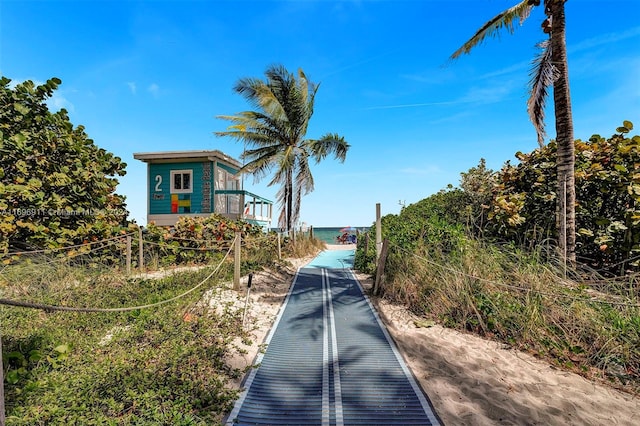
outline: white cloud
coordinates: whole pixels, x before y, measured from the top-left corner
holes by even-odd
[[[58,87],[53,93],[51,97],[46,100],[46,103],[48,107],[52,112],[56,112],[63,108],[70,112],[74,112],[75,110],[74,106],[64,95],[64,91],[61,90],[59,85]],[[45,82],[35,79],[13,79],[9,85],[10,88],[13,89],[19,84],[23,83],[24,81],[31,80],[35,87],[46,84]]]
[[[568,53],[573,53],[585,50],[590,50],[596,47],[618,42],[626,39],[640,36],[640,26],[636,26],[625,30],[621,32],[603,34],[597,37],[587,39],[572,45],[567,46]]]
[[[159,96],[159,92],[160,90],[159,86],[155,83],[153,83],[147,88],[148,92],[152,94],[155,97]]]
[[[424,167],[409,167],[398,170],[402,173],[412,175],[430,175],[440,173],[441,171],[438,166],[433,165],[429,165]]]
[[[458,123],[462,122],[469,117],[473,115],[473,111],[469,109],[449,115],[446,115],[435,119],[429,120],[428,124],[432,125],[444,123],[449,123],[451,122]]]
[[[439,68],[426,70],[418,73],[406,73],[398,75],[400,78],[415,83],[431,85],[440,85],[453,80],[456,78],[455,74],[449,69],[442,67]]]
[[[466,100],[461,100],[459,101],[454,101],[432,102],[404,104],[387,105],[367,107],[363,109],[368,110],[391,109],[404,108],[409,108],[431,106],[453,105],[461,103],[473,102]]]
[[[128,86],[131,92],[131,93],[135,95],[137,91],[137,87],[135,82],[127,82],[127,86]]]
[[[52,111],[58,111],[63,108],[70,112],[74,112],[75,110],[74,105],[59,92],[54,92],[53,96],[47,101],[47,104]]]
[[[471,103],[486,104],[499,102],[507,98],[513,91],[516,82],[508,80],[504,81],[494,82],[484,86],[471,87],[463,97],[456,101],[460,103]]]
[[[456,99],[430,102],[384,105],[365,107],[364,110],[374,110],[423,107],[468,104],[475,104],[482,105],[500,102],[508,98],[511,94],[515,85],[514,81],[502,81],[482,86],[470,87],[464,95]]]
[[[489,72],[485,74],[478,77],[479,80],[494,78],[512,74],[517,73],[518,75],[522,73],[523,70],[530,70],[532,66],[532,63],[535,57],[533,54],[530,59],[532,60],[519,62],[503,68]]]

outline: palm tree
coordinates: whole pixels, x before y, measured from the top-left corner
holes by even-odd
[[[539,44],[541,52],[534,62],[530,83],[530,97],[527,103],[528,112],[537,134],[539,145],[543,145],[545,136],[544,109],[549,87],[553,87],[557,152],[558,197],[557,212],[557,223],[560,253],[571,264],[575,264],[575,245],[576,241],[575,218],[575,208],[576,200],[574,171],[575,167],[575,158],[573,128],[568,73],[565,32],[566,21],[564,4],[567,0],[543,0],[543,5],[546,18],[541,27],[548,38]],[[496,35],[501,29],[505,29],[510,33],[514,33],[516,20],[522,23],[528,18],[533,8],[539,6],[542,0],[524,0],[502,12],[487,22],[461,47],[450,56],[453,60],[464,54],[468,54],[472,48],[483,42],[486,37]]]
[[[234,87],[234,91],[241,95],[256,108],[256,111],[244,111],[231,116],[224,115],[217,118],[235,123],[222,132],[215,132],[216,136],[228,136],[245,143],[245,149],[241,158],[248,161],[241,171],[251,173],[257,182],[272,170],[276,170],[268,186],[278,184],[282,186],[277,194],[277,200],[282,209],[278,221],[279,227],[288,231],[292,229],[299,218],[301,197],[314,190],[314,182],[309,163],[310,159],[319,162],[332,154],[339,162],[344,162],[349,146],[343,137],[329,133],[318,139],[309,139],[305,138],[309,122],[314,110],[314,99],[319,86],[308,80],[301,68],[298,72],[298,78],[280,65],[269,66],[265,72],[266,80],[251,78],[241,78]],[[247,149],[247,144],[253,148]]]

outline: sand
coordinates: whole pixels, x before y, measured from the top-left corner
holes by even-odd
[[[504,348],[501,344],[472,335],[434,325],[430,327],[417,327],[414,322],[419,319],[402,307],[374,297],[373,303],[412,372],[432,403],[438,415],[445,425],[640,425],[640,399],[602,384],[590,381],[576,374],[558,369],[523,352]],[[246,317],[246,327],[253,330],[253,344],[239,345],[248,353],[229,358],[227,362],[236,367],[243,368],[251,365],[281,307],[298,267],[305,266],[313,257],[289,260],[290,265],[277,270],[262,272],[254,276]],[[240,294],[233,292],[229,293],[239,307],[245,307],[246,290]],[[373,282],[369,276],[356,274],[363,287],[369,288]],[[327,245],[328,250],[354,249],[355,245]],[[239,387],[241,383],[237,381],[232,386]]]
[[[592,382],[574,373],[557,369],[551,365],[528,354],[516,350],[504,348],[501,344],[470,334],[462,333],[436,325],[426,328],[415,327],[415,317],[399,306],[394,306],[383,300],[375,300],[374,304],[399,348],[406,362],[431,400],[436,411],[446,425],[492,425],[496,424],[523,425],[640,425],[640,399],[601,384]]]

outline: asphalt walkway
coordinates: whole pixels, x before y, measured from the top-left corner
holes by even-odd
[[[244,384],[244,390],[227,419],[227,425],[436,425],[440,423],[428,400],[419,387],[364,293],[352,270],[354,250],[323,251],[310,263],[299,270],[282,308],[267,339],[267,351],[256,358],[257,368],[253,369]]]

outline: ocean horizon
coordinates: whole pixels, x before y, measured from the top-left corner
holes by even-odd
[[[314,237],[328,244],[336,244],[337,240],[336,238],[344,233],[340,231],[346,227],[341,226],[339,227],[313,227],[313,233]],[[349,232],[349,234],[353,234],[365,232],[369,230],[370,226],[356,226],[352,227],[354,230]],[[303,232],[308,233],[310,229],[304,229]],[[272,228],[272,230],[277,231],[277,228]]]

